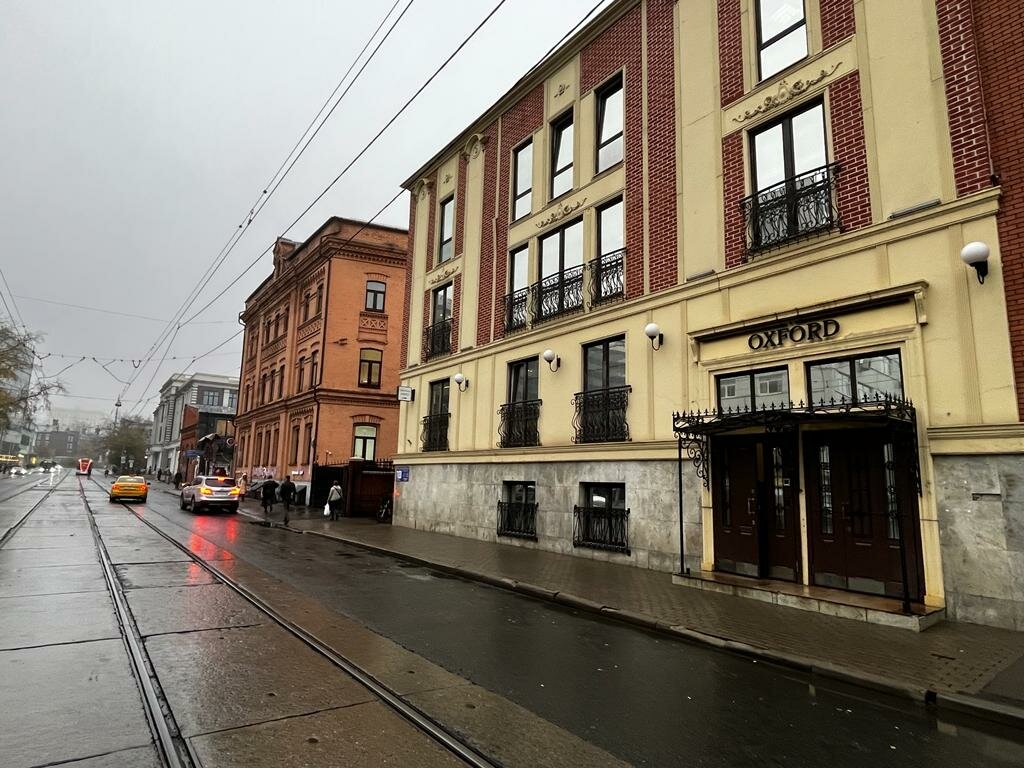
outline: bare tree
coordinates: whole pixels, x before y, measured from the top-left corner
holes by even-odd
[[[48,405],[50,395],[64,391],[62,384],[53,377],[37,377],[33,380],[32,373],[35,361],[34,346],[41,340],[38,335],[20,331],[8,324],[0,323],[0,430],[5,430],[15,423],[27,421],[32,412],[42,406]]]

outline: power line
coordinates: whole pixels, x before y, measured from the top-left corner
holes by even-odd
[[[64,302],[36,297],[17,295],[17,298],[30,301],[68,308],[72,308],[87,311],[123,317],[166,323],[171,321],[165,318],[161,318],[117,311],[77,304]],[[220,324],[235,323],[237,320],[204,321],[202,324]]]
[[[421,93],[433,82],[448,65],[503,6],[508,0],[500,0],[497,4],[413,94],[376,134],[355,156],[342,170],[284,230],[282,237],[304,217],[341,179],[366,153],[398,119]],[[192,314],[183,324],[190,323],[217,300],[223,296],[237,281],[246,274],[270,251],[273,246],[268,246],[236,276],[231,281],[226,287],[198,311]],[[401,190],[382,210],[386,210],[405,190]],[[378,213],[363,225],[371,223]]]
[[[268,200],[294,166],[294,161],[280,177],[273,188],[262,193],[256,206],[251,209],[246,222],[238,227],[204,274],[189,293],[182,305],[154,343],[147,352],[145,364],[150,362],[164,339],[170,331],[173,323],[177,322],[198,298],[206,284],[207,280],[229,255]],[[349,89],[351,87],[387,38],[415,0],[411,0],[364,63],[362,67],[349,84]],[[356,57],[332,94],[336,92],[371,42],[377,35],[396,6],[397,2],[385,16]],[[347,88],[325,118],[320,127],[326,122],[348,90]],[[130,383],[121,391],[121,397],[127,392],[138,376],[138,372],[130,378]],[[306,142],[300,153],[304,152],[319,130],[319,126]],[[294,151],[294,146],[292,151],[287,155],[283,164],[287,163]],[[279,167],[275,177],[281,172]],[[178,328],[187,323],[179,323]],[[309,131],[308,126],[303,136]],[[318,115],[324,110],[322,106]],[[298,142],[302,143],[302,136]]]

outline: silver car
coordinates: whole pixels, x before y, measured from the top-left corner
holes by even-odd
[[[238,513],[241,496],[241,490],[236,483],[235,478],[223,476],[197,476],[192,481],[181,488],[179,505],[182,510],[190,510],[197,512],[202,510],[223,509],[232,513]]]

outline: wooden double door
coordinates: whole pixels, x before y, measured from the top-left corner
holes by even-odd
[[[915,457],[910,441],[913,435],[895,434],[888,429],[855,429],[806,432],[803,438],[811,581],[817,585],[900,598],[903,592],[904,557],[910,598],[918,601],[922,596],[921,556]],[[901,553],[901,537],[906,541]]]
[[[712,443],[712,476],[715,482],[713,497],[715,569],[753,577],[798,581],[801,573],[798,502],[799,476],[797,437],[795,433],[764,434],[714,437]]]

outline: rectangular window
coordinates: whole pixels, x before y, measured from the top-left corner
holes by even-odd
[[[543,320],[583,309],[583,223],[578,220],[540,239],[540,282],[534,311],[537,320]]]
[[[368,425],[355,426],[354,433],[354,441],[353,456],[368,461],[375,461],[375,446],[377,434],[377,427]]]
[[[599,173],[621,162],[623,158],[623,131],[624,121],[622,80],[620,75],[600,89],[597,93],[597,148],[596,171]]]
[[[618,483],[585,483],[583,487],[583,506],[593,509],[610,510],[625,510],[625,485]]]
[[[279,429],[275,428],[273,432],[273,436],[271,446],[270,458],[268,463],[272,465],[276,465],[278,459]]]
[[[283,386],[285,375],[285,368],[283,364],[279,370],[278,377],[277,398],[280,399],[283,397]]]
[[[535,482],[531,481],[503,481],[504,501],[509,503],[518,505],[535,503],[536,493]]]
[[[808,50],[805,10],[803,0],[757,0],[757,27],[758,61],[761,80],[768,78],[807,56]]]
[[[507,402],[511,403],[538,400],[538,362],[536,358],[513,362],[508,364],[508,385]]]
[[[438,264],[453,258],[454,201],[454,196],[450,196],[440,204],[440,221],[439,226],[440,236],[438,256]]]
[[[452,318],[453,298],[453,285],[450,283],[434,290],[433,295],[433,323],[435,324]]]
[[[201,405],[210,406],[218,406],[222,405],[222,390],[201,388],[199,391],[199,400]]]
[[[323,284],[317,285],[316,294],[316,315],[320,315],[322,311],[323,307],[323,300],[324,288]]]
[[[590,287],[591,303],[595,305],[607,300],[622,297],[624,293],[624,230],[623,203],[621,197],[597,209],[597,255],[589,264],[591,272]]]
[[[385,307],[385,301],[386,287],[385,283],[378,281],[369,281],[366,283],[365,304],[365,311],[383,312]]]
[[[298,363],[298,370],[296,392],[302,392],[304,389],[304,385],[305,367],[306,361],[305,357],[300,357]]]
[[[790,405],[788,377],[788,369],[783,368],[725,375],[718,377],[718,406],[721,411],[742,411],[786,407]]]
[[[311,389],[317,386],[318,382],[318,351],[311,352],[310,361],[310,378],[309,385]]]
[[[624,246],[624,229],[623,202],[620,198],[605,205],[598,209],[598,256],[602,256],[622,250]]]
[[[306,423],[304,430],[303,449],[305,453],[300,460],[302,464],[308,463],[312,451],[313,433],[313,427],[312,423]]]
[[[293,465],[299,464],[298,463],[300,432],[300,428],[298,424],[292,426],[291,435],[291,447],[290,464]]]
[[[868,403],[903,397],[901,365],[899,352],[892,351],[836,361],[808,364],[809,397],[812,405],[824,405],[855,402]]]
[[[524,245],[511,252],[509,261],[510,285],[510,292],[514,292],[527,288],[529,283],[529,276],[528,272],[529,258],[528,246]]]
[[[532,168],[533,164],[532,149],[532,139],[514,150],[513,167],[513,222],[529,214],[532,209]]]
[[[569,110],[565,115],[551,124],[551,171],[550,198],[554,199],[573,189],[574,130],[573,132],[573,110]]]
[[[358,384],[361,387],[379,388],[381,379],[382,353],[380,350],[370,349],[360,349],[359,375]]]
[[[585,367],[584,390],[588,392],[625,386],[626,382],[625,347],[624,337],[620,337],[589,344],[584,347],[584,361]]]
[[[449,392],[450,384],[448,379],[430,383],[429,402],[429,415],[447,414],[449,406]]]
[[[819,450],[819,471],[820,501],[821,508],[820,513],[821,518],[820,522],[822,535],[834,535],[834,523],[832,493],[832,481],[830,457],[830,449],[828,445],[820,445]]]
[[[303,301],[302,314],[302,318],[303,322],[309,319],[310,315],[310,309],[312,298],[312,294],[308,291],[304,293]]]

